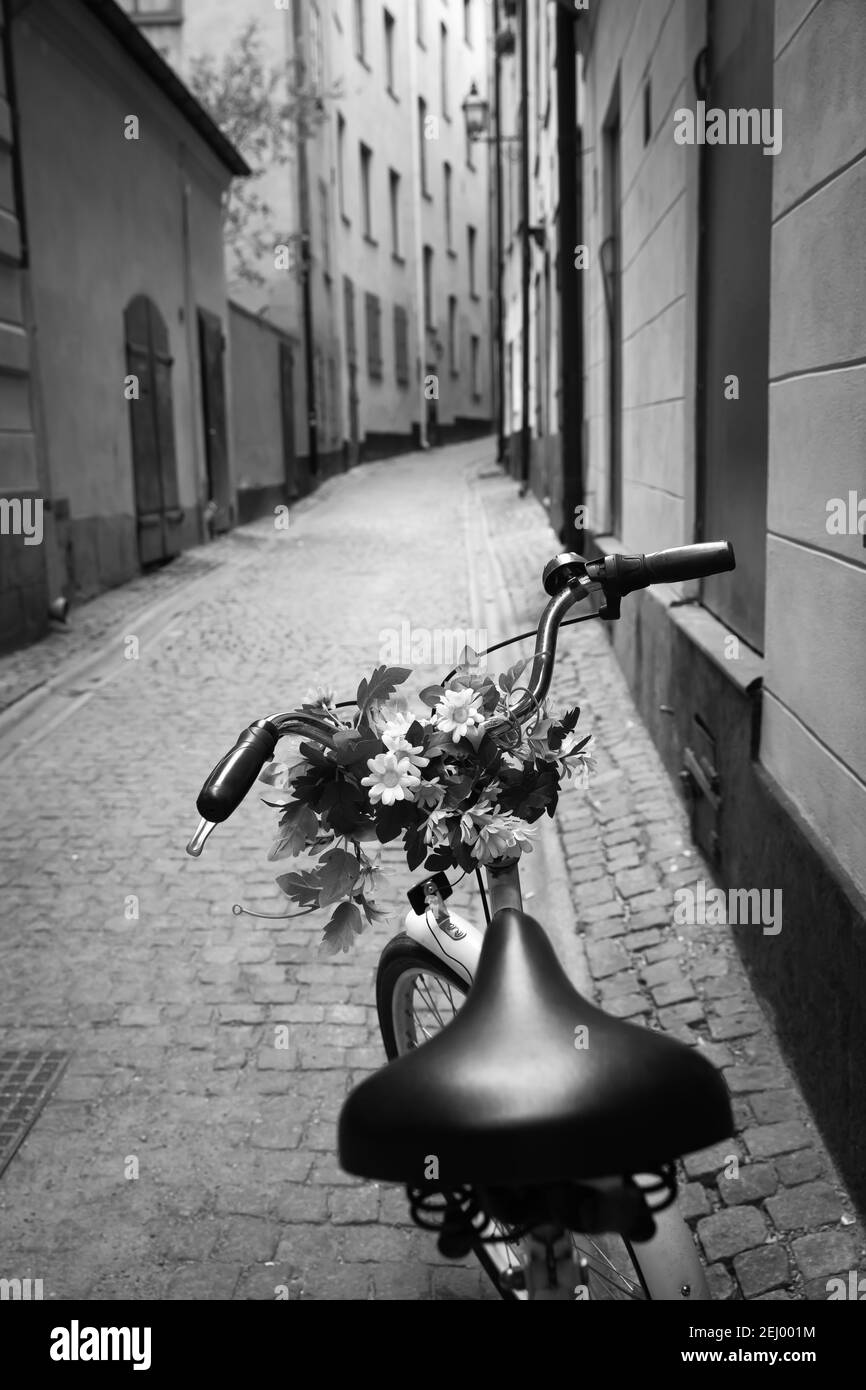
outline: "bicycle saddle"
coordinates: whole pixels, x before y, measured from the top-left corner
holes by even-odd
[[[437,1158],[439,1182],[515,1186],[657,1171],[659,1164],[724,1139],[734,1131],[729,1100],[723,1076],[693,1048],[649,1029],[615,1019],[591,1004],[571,985],[543,929],[534,919],[513,908],[495,914],[486,934],[473,987],[453,1021],[436,1036],[364,1080],[348,1096],[339,1121],[339,1160],[347,1172],[382,1181],[419,1184],[433,1175],[429,1160]]]

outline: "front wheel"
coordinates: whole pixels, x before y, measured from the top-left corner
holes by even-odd
[[[377,1011],[384,1046],[389,1062],[419,1046],[452,1021],[467,994],[467,986],[457,973],[403,932],[386,944],[379,962],[376,989]],[[616,1236],[593,1237],[576,1233],[573,1237],[577,1254],[587,1262],[587,1285],[590,1300],[643,1300],[650,1297],[634,1247]],[[502,1275],[521,1265],[520,1246],[503,1241],[475,1241],[472,1250],[503,1299],[526,1300],[526,1294],[503,1287]],[[491,1223],[485,1234],[496,1233],[496,1223]]]

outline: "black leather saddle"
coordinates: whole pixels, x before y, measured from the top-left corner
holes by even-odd
[[[534,919],[514,909],[501,909],[487,930],[474,985],[454,1020],[432,1039],[365,1079],[348,1097],[339,1121],[339,1156],[346,1172],[383,1181],[422,1184],[435,1170],[441,1183],[528,1186],[657,1171],[662,1163],[730,1136],[733,1126],[727,1089],[720,1073],[694,1048],[649,1029],[615,1019],[591,1004],[570,984],[543,929]]]

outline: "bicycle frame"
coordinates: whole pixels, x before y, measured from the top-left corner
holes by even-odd
[[[636,1246],[640,1261],[640,1272],[652,1299],[683,1302],[704,1301],[710,1298],[704,1271],[689,1231],[675,1203],[654,1215],[656,1230],[653,1238]],[[430,909],[423,916],[410,910],[403,925],[406,933],[433,956],[457,971],[470,987],[474,980],[487,925],[480,928],[456,912],[448,912],[449,922],[464,934],[459,938],[451,935],[437,920]],[[556,1289],[547,1289],[544,1240],[530,1237],[519,1245],[528,1298],[571,1302],[575,1297],[573,1285],[567,1280],[568,1255],[557,1261],[557,1266],[566,1278]],[[486,871],[491,917],[502,907],[523,909],[519,868],[516,862],[507,868]],[[647,1176],[647,1185],[656,1179]]]

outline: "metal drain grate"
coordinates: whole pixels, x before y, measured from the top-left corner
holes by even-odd
[[[36,1050],[16,1051],[0,1051],[0,1176],[2,1174],[42,1110],[68,1062],[70,1054],[65,1052]]]

